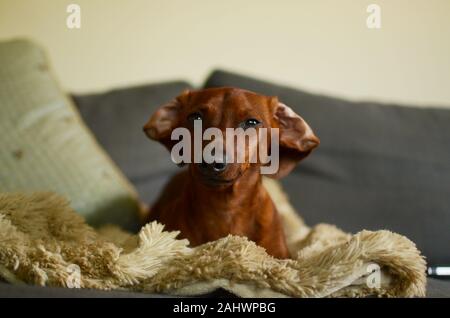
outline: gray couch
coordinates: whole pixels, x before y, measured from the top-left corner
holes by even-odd
[[[428,108],[424,109],[402,106],[350,101],[312,94],[239,75],[216,70],[206,81],[205,87],[224,86],[235,86],[277,96],[305,118],[322,140],[318,150],[282,181],[292,203],[309,225],[322,222],[335,224],[348,232],[356,232],[362,229],[388,229],[405,235],[415,242],[427,258],[429,265],[450,264],[450,146],[450,110]],[[158,190],[178,168],[170,160],[166,149],[145,137],[141,128],[156,107],[176,96],[183,90],[192,86],[182,81],[113,90],[105,93],[74,96],[74,100],[87,124],[113,159],[137,188],[142,200],[151,203],[158,194]],[[0,296],[125,297],[138,297],[142,294],[46,288],[0,284]],[[428,282],[428,297],[450,297],[450,280],[430,278]],[[212,296],[223,296],[227,293],[219,293]]]

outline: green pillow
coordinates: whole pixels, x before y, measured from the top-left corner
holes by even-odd
[[[82,215],[93,225],[108,223],[118,224],[128,229],[137,227],[137,218],[139,211],[139,206],[136,192],[105,152],[100,147],[93,136],[83,122],[71,101],[61,89],[51,73],[49,64],[43,51],[37,46],[27,40],[14,40],[0,44],[0,192],[17,192],[52,191],[66,196],[75,210]]]

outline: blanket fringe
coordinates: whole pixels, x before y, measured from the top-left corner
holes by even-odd
[[[292,255],[297,255],[296,259],[280,260],[269,256],[263,248],[245,238],[231,235],[190,249],[188,240],[177,240],[178,232],[166,232],[163,225],[153,222],[143,227],[138,235],[132,235],[112,226],[96,230],[87,225],[82,218],[73,211],[65,199],[53,193],[15,194],[0,194],[0,277],[10,282],[75,288],[130,289],[145,292],[160,292],[179,295],[193,295],[210,291],[220,287],[243,297],[359,297],[371,295],[393,297],[421,297],[425,295],[426,278],[425,273],[426,263],[413,242],[401,235],[387,231],[362,231],[352,236],[331,225],[320,224],[312,228],[307,227],[288,204],[286,197],[277,186],[269,183],[268,188],[287,226],[287,237]],[[369,281],[373,275],[380,275],[379,286],[370,286]]]

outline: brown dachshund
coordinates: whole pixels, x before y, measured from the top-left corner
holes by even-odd
[[[226,163],[226,160],[210,163],[190,163],[187,169],[174,176],[165,188],[151,210],[146,221],[158,221],[165,225],[167,230],[179,230],[182,238],[187,238],[193,246],[224,237],[229,234],[245,236],[266,249],[269,254],[278,258],[288,258],[289,255],[280,218],[272,200],[263,186],[260,171],[261,161],[250,163],[247,154],[243,163]],[[193,121],[201,120],[203,130],[209,127],[216,127],[225,132],[226,128],[253,127],[258,130],[262,127],[269,128],[279,128],[279,170],[270,177],[278,178],[288,174],[300,160],[304,158],[319,144],[319,140],[314,134],[308,124],[289,107],[279,102],[277,98],[265,96],[242,89],[224,87],[185,92],[169,103],[160,107],[152,116],[144,128],[148,137],[165,145],[170,151],[177,141],[171,140],[171,132],[178,127],[184,127],[193,133]]]

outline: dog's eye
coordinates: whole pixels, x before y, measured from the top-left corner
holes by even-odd
[[[252,119],[248,119],[240,125],[243,129],[246,129],[251,127],[255,127],[260,124],[260,121],[256,120],[258,119],[250,118]]]
[[[189,122],[190,121],[201,120],[203,119],[201,114],[198,112],[193,112],[195,113],[191,113],[188,117]]]

